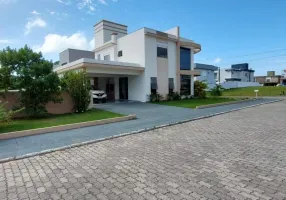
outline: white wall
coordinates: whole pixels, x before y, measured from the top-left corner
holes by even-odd
[[[177,36],[178,38],[179,29],[178,25],[177,27],[172,28],[164,32],[166,33]]]
[[[144,90],[145,76],[143,75],[139,76],[128,76],[128,98],[129,100],[145,102],[147,101],[147,97],[145,92],[142,90]]]
[[[117,61],[122,62],[126,62],[137,63],[141,65],[139,66],[145,67],[145,50],[144,29],[141,29],[137,31],[118,39],[117,42],[117,50],[120,51],[122,50],[123,56],[119,57],[118,57]]]
[[[220,69],[220,75],[219,73],[220,78],[219,79],[220,83],[226,82],[225,81],[226,78],[231,78],[231,72],[227,71],[224,70],[226,69]]]
[[[109,46],[111,47],[108,47],[102,50],[95,53],[95,59],[99,58],[98,57],[98,54],[100,54],[100,60],[104,60],[104,56],[108,54],[110,55],[110,61],[116,61],[115,58],[114,51],[115,53],[114,49],[117,47],[113,46]]]
[[[146,67],[145,58],[145,34],[144,29],[141,29],[137,31],[118,39],[117,42],[117,51],[122,51],[123,56],[117,58],[117,61],[122,62],[126,62],[137,63],[141,65],[139,66]],[[145,81],[145,73],[139,76],[128,76],[128,94],[129,100],[132,100],[145,102],[147,98],[146,95],[147,93]]]
[[[262,84],[260,84],[257,82],[245,82],[235,81],[233,82],[229,82],[221,83],[221,86],[226,89],[235,88],[239,88],[255,86],[262,86]]]
[[[174,78],[174,81],[175,91],[177,87],[177,75],[176,77],[177,69],[176,67],[177,63],[177,47],[175,42],[171,41],[169,41],[168,44],[168,78]]]

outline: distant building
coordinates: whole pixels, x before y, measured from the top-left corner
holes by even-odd
[[[281,80],[281,84],[285,86],[286,86],[286,68],[284,71],[283,69]]]
[[[265,86],[275,86],[281,83],[283,83],[283,76],[281,75],[275,75],[275,71],[268,71],[266,76],[257,76],[255,77],[255,81],[259,83],[264,85]]]
[[[230,67],[232,68],[226,69],[218,69],[215,73],[216,81],[220,83],[231,82],[255,82],[254,75],[255,70],[249,69],[249,64],[247,63],[243,63],[241,64],[235,64]]]
[[[216,83],[216,79],[215,74],[214,72],[218,70],[218,67],[211,65],[203,64],[199,63],[195,63],[195,70],[199,71],[200,72],[200,76],[196,77],[195,76],[195,80],[203,81],[207,83],[208,84],[208,88],[212,88],[214,87]]]

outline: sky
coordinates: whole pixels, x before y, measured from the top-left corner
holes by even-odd
[[[93,50],[93,26],[99,21],[104,19],[127,25],[129,33],[144,27],[152,28],[160,31],[164,31],[176,26],[180,26],[181,36],[193,40],[202,45],[202,51],[195,55],[195,62],[215,65],[224,68],[229,68],[232,64],[248,62],[251,69],[256,70],[255,75],[265,75],[267,71],[275,70],[278,75],[286,66],[286,0],[168,0],[0,0],[0,50],[8,46],[15,48],[20,48],[26,44],[35,51],[41,51],[46,59],[58,61],[60,52],[68,48],[73,48],[89,50]]]

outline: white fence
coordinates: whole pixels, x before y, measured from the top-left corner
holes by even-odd
[[[257,83],[259,82],[240,82],[237,81],[233,82],[229,82],[221,83],[221,86],[226,89],[236,88],[251,87],[262,86],[264,85]]]

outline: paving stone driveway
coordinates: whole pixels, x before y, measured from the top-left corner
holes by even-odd
[[[20,156],[31,153],[38,152],[49,149],[57,148],[77,143],[104,138],[141,129],[149,128],[160,125],[183,120],[190,119],[197,117],[216,113],[242,107],[273,101],[273,99],[259,99],[259,100],[223,106],[198,110],[159,105],[139,103],[125,104],[116,104],[102,105],[97,107],[104,108],[117,112],[128,114],[137,114],[139,119],[115,123],[70,130],[31,136],[24,137],[6,140],[0,140],[0,159],[18,156]]]
[[[286,199],[286,125],[285,121],[286,111],[286,101],[277,103],[265,105],[174,126],[159,129],[140,134],[115,139],[25,159],[0,164],[0,199],[115,199],[133,199],[137,200],[144,199]]]

